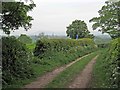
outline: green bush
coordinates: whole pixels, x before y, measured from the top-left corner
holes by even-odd
[[[39,72],[38,73],[38,69],[35,69],[38,74],[40,74],[40,75],[47,71],[52,70],[55,68],[65,64],[67,64],[72,61],[76,60],[77,58],[89,53],[93,52],[93,51],[97,50],[97,48],[94,43],[92,39],[86,38],[77,40],[73,39],[41,39],[37,41],[36,46],[34,51],[34,55],[35,55],[33,60],[32,61],[34,65],[39,67],[40,70],[41,68],[41,72],[39,69]]]
[[[43,57],[43,56],[46,52],[50,51],[54,52],[53,51],[61,52],[60,51],[66,52],[70,50],[70,49],[74,47],[75,48],[79,47],[80,46],[84,48],[91,49],[91,52],[93,48],[94,50],[96,47],[93,40],[88,38],[84,38],[82,39],[77,40],[73,39],[42,39],[37,41],[36,46],[34,51],[34,55],[36,56]]]
[[[105,49],[105,48],[102,50],[100,55],[95,65],[94,70],[94,76],[93,87],[102,88],[120,88],[120,77],[119,79],[120,75],[120,38],[118,38],[113,40],[112,40],[110,44],[108,45],[109,47]]]
[[[26,44],[31,44],[32,43],[32,39],[28,36],[24,34],[20,34],[22,35],[18,37],[18,40],[23,43]]]
[[[111,85],[112,83],[113,87],[117,87],[120,88],[120,77],[119,79],[120,75],[120,38],[116,38],[118,39],[113,40],[111,43],[109,50],[109,54],[110,56],[106,59],[110,60],[109,64],[111,75],[111,79],[110,77]]]
[[[17,80],[21,79],[30,78],[33,74],[33,72],[31,68],[29,58],[30,60],[29,55],[29,53],[28,53],[26,48],[24,44],[19,41],[14,37],[2,37],[2,79],[3,87],[7,86],[5,85],[10,85]]]

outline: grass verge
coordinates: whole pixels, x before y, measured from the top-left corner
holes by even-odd
[[[65,88],[69,83],[70,82],[75,78],[77,74],[81,72],[83,70],[90,60],[96,56],[98,52],[95,52],[83,58],[79,61],[74,64],[66,69],[66,70],[61,73],[56,77],[55,78],[52,82],[47,85],[46,88]]]
[[[97,58],[95,66],[93,68],[93,79],[91,84],[91,88],[115,88],[110,86],[112,86],[110,82],[112,81],[111,76],[111,72],[110,72],[113,67],[110,67],[110,65],[113,66],[112,64],[114,63],[110,64],[111,62],[111,60],[107,59],[111,56],[108,54],[108,49],[107,48],[102,50],[101,51],[99,57],[100,58]]]

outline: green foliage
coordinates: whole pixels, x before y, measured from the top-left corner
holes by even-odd
[[[100,55],[98,59],[94,68],[94,79],[92,87],[93,85],[93,87],[102,88],[120,88],[120,77],[119,79],[120,75],[120,47],[119,49],[120,45],[120,38],[116,38],[118,39],[113,40],[110,44],[108,49],[102,50]]]
[[[97,58],[96,63],[93,69],[93,77],[91,87],[94,88],[110,88],[111,84],[110,86],[110,79],[111,75],[109,74],[112,72],[109,72],[110,68],[109,69],[109,64],[107,64],[111,61],[107,60],[106,61],[106,57],[108,57],[108,49],[104,49],[106,48],[103,49],[100,51],[98,59]]]
[[[109,63],[110,67],[109,65],[110,69],[110,72],[112,72],[111,77],[111,83],[113,86],[114,87],[120,88],[120,77],[119,79],[120,75],[120,38],[116,38],[118,39],[113,40],[111,43],[109,50],[109,55],[110,55],[108,59],[109,60],[111,60],[111,62]]]
[[[28,5],[24,4],[24,2],[2,2],[2,27],[3,31],[7,34],[10,34],[10,31],[15,30],[20,28],[18,27],[24,27],[24,29],[28,30],[31,26],[32,24],[30,23],[33,18],[31,16],[27,15],[28,12],[32,10],[35,6],[35,5],[36,4],[32,3]]]
[[[35,43],[30,43],[32,44],[26,44],[26,46],[29,50],[33,52],[33,51],[35,48]]]
[[[70,50],[70,49],[74,47],[77,48],[80,46],[82,46],[82,47],[90,49],[95,48],[95,45],[93,40],[88,38],[85,38],[83,39],[76,40],[72,39],[44,39],[38,40],[35,48],[34,55],[37,56],[43,57],[45,53],[45,52],[52,51],[52,52],[55,51],[59,52],[62,51],[66,52]]]
[[[12,84],[16,82],[16,80],[24,79],[29,78],[33,75],[33,71],[31,67],[29,55],[29,53],[28,53],[26,48],[24,44],[23,44],[14,37],[2,37],[2,79],[3,87],[5,87]]]
[[[32,39],[28,36],[24,34],[21,34],[20,38],[19,36],[18,39],[19,41],[25,44],[31,44],[32,43]]]
[[[94,36],[89,34],[91,33],[89,32],[87,26],[85,22],[80,20],[76,20],[71,23],[73,24],[70,24],[67,28],[67,32],[66,30],[67,36],[68,36],[73,39],[76,39],[77,34],[79,39],[80,38],[90,37],[89,38]]]
[[[35,57],[33,58],[32,62],[34,63],[33,66],[34,69],[37,75],[42,74],[48,71],[52,70],[57,67],[68,63],[74,60],[79,57],[89,53],[97,49],[97,48],[94,43],[92,39],[86,38],[77,40],[71,39],[42,39],[37,41],[36,46],[34,52]]]
[[[116,2],[106,1],[105,3],[107,4],[105,5],[101,8],[102,9],[98,11],[99,15],[99,17],[95,17],[90,20],[90,22],[95,22],[92,27],[93,27],[94,30],[99,28],[99,31],[103,31],[101,32],[106,33],[111,34],[109,35],[113,38],[116,38],[120,36],[120,30],[119,32],[120,28],[119,30],[120,24],[120,1]]]
[[[77,40],[73,39],[42,39],[38,41],[37,41],[34,53],[35,55],[35,56],[32,61],[33,62],[32,66],[35,72],[35,75],[38,76],[45,74],[47,72],[51,71],[56,68],[62,66],[71,62],[72,61],[73,61],[79,57],[83,56],[84,55],[92,52],[96,50],[97,50],[97,48],[94,43],[92,39],[86,38],[84,38],[82,39]]]
[[[58,66],[60,66],[68,63],[74,60],[79,57],[89,53],[96,50],[97,48],[94,43],[92,39],[87,38],[83,38],[83,39],[76,40],[72,39],[42,39],[37,41],[36,46],[34,52],[35,58],[34,56],[33,63],[38,64],[39,69],[41,66],[41,72],[37,72],[41,74]],[[48,67],[50,68],[47,68]]]

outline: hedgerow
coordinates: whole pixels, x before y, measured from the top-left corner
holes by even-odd
[[[112,87],[115,87],[120,88],[120,77],[119,79],[120,75],[120,38],[116,38],[118,39],[113,40],[111,43],[109,50],[109,55],[111,55],[107,58],[109,61],[110,59],[109,64],[111,75],[110,82],[111,80]]]
[[[16,80],[29,78],[32,77],[33,73],[33,71],[30,65],[30,62],[29,53],[28,53],[26,48],[24,44],[19,41],[14,37],[2,37],[2,81],[3,87],[8,86],[6,85],[10,85],[16,81]]]
[[[26,44],[24,44],[14,37],[2,37],[2,60],[3,68],[2,66],[3,75],[2,79],[3,87],[16,87],[17,85],[17,84],[23,85],[27,83],[23,81],[26,80],[31,79],[44,74],[44,73],[52,70],[55,68],[68,63],[74,60],[79,57],[89,53],[96,50],[97,48],[95,45],[93,40],[88,38],[81,39],[77,40],[71,39],[41,39],[37,41],[36,45],[30,45]],[[32,54],[33,48],[34,50],[34,55],[32,55]],[[17,82],[18,80],[20,82],[18,83]],[[21,81],[22,84],[20,84]],[[35,46],[35,50],[34,47]]]
[[[93,85],[93,87],[102,88],[120,88],[120,77],[119,79],[120,75],[120,38],[118,38],[113,40],[112,40],[110,44],[109,43],[108,48],[104,48],[101,52],[99,57],[97,61],[96,62],[94,69],[94,79],[92,87]]]
[[[75,48],[81,47],[80,46],[84,48],[91,49],[91,50],[96,48],[96,47],[92,39],[86,38],[77,40],[73,39],[42,39],[37,41],[36,46],[34,51],[34,55],[36,56],[43,57],[45,53],[45,52],[52,51],[57,51],[57,52],[61,51],[66,52],[70,50],[72,50],[70,49],[74,47]]]
[[[86,54],[88,54],[92,52],[97,50],[97,49],[96,45],[95,45],[93,40],[88,38],[84,38],[82,39],[77,40],[73,39],[41,39],[37,41],[36,46],[34,51],[34,55],[35,55],[32,61],[33,63],[33,67],[36,72],[36,75],[39,76],[44,74],[45,72],[50,71],[51,71],[56,68],[69,63],[69,62],[73,61],[82,56]]]

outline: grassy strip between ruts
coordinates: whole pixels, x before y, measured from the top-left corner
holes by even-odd
[[[56,78],[45,87],[47,88],[65,88],[76,76],[78,74],[82,71],[89,62],[90,61],[99,53],[97,52],[95,52],[83,58],[79,61],[74,64],[66,69],[66,70],[61,73],[56,77],[54,77]]]

